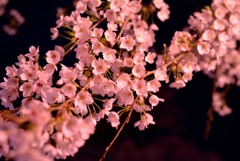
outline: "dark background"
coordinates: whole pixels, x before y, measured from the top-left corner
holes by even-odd
[[[106,161],[167,161],[240,161],[239,151],[240,145],[240,111],[238,106],[240,102],[238,98],[240,92],[239,88],[233,87],[228,96],[228,101],[233,109],[233,113],[225,117],[220,117],[214,113],[215,119],[212,125],[212,129],[207,140],[203,138],[207,120],[206,113],[211,104],[212,80],[201,73],[196,73],[190,83],[188,83],[186,88],[179,90],[175,90],[170,88],[165,85],[160,89],[159,95],[165,99],[165,103],[161,104],[152,111],[156,125],[151,125],[147,130],[140,132],[137,128],[133,128],[134,121],[137,121],[134,115],[131,121],[125,128],[107,155]],[[0,29],[0,70],[1,82],[5,72],[5,67],[14,64],[17,60],[16,55],[27,53],[28,49],[31,45],[40,46],[40,52],[43,57],[45,52],[52,49],[57,42],[50,39],[50,27],[55,26],[55,15],[57,7],[70,4],[70,2],[65,0],[52,0],[48,1],[40,0],[11,0],[6,9],[16,8],[25,18],[25,23],[19,28],[18,33],[14,36],[9,36]],[[164,23],[158,23],[160,30],[157,34],[157,41],[156,48],[161,49],[163,43],[169,44],[172,36],[176,30],[180,30],[187,25],[187,18],[195,11],[200,11],[203,6],[209,4],[211,0],[181,0],[177,1],[169,0],[167,2],[170,6],[171,14],[169,20]],[[111,125],[102,120],[99,124],[95,133],[86,144],[74,157],[68,157],[67,161],[75,161],[79,160],[86,161],[95,161],[100,159],[105,149],[117,131],[109,126]],[[0,26],[8,21],[4,15],[0,20]]]

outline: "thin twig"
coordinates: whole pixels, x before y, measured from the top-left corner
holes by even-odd
[[[204,139],[207,140],[208,140],[209,136],[212,126],[212,122],[214,121],[214,117],[213,112],[214,112],[213,110],[213,106],[211,105],[208,110],[206,114],[207,114],[206,128],[204,134]],[[216,67],[216,74],[214,78],[213,82],[212,95],[217,91],[216,83],[217,79],[216,75],[217,75],[218,71],[218,69],[217,71],[218,67]]]
[[[126,25],[130,19],[131,17],[131,13],[124,22],[124,23],[116,39],[117,42],[120,38]]]
[[[129,14],[129,15],[124,22],[124,23],[116,39],[116,42],[119,40],[122,34],[125,27],[129,21],[132,15],[133,14]],[[137,5],[141,4],[141,0],[139,0],[138,4]]]
[[[102,18],[89,29],[92,30],[96,27],[102,22],[106,19],[104,18]]]
[[[104,154],[102,156],[99,161],[103,161],[105,159],[106,155],[110,149],[113,144],[116,140],[125,126],[129,121],[133,110],[133,106],[129,107],[131,108],[129,113],[127,117],[119,129],[117,133],[113,139],[105,150]]]
[[[179,55],[178,56],[167,63],[160,67],[158,68],[162,69],[167,67],[173,63],[174,63],[179,60],[182,59],[185,53],[182,53]],[[150,75],[153,74],[154,74],[154,73],[157,69],[150,71],[146,73],[143,77],[144,78],[145,78]]]

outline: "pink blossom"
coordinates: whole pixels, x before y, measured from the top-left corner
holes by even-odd
[[[120,91],[118,91],[120,92],[116,94],[118,95],[116,95],[118,99],[118,104],[122,104],[121,103],[124,105],[131,105],[134,101],[134,97],[132,91],[129,89],[124,89]]]
[[[156,8],[159,9],[163,8],[164,5],[166,5],[164,1],[162,0],[153,0],[153,3]]]
[[[111,0],[110,3],[110,9],[111,9],[116,12],[120,11],[120,7],[124,4],[124,1],[115,0]]]
[[[46,103],[42,102],[38,100],[35,100],[31,98],[27,98],[22,100],[22,104],[21,113],[26,116],[34,123],[41,127],[43,127],[49,122],[51,118],[51,114],[50,113],[47,109],[49,108],[49,105]]]
[[[183,72],[186,73],[192,73],[195,69],[196,71],[196,64],[198,64],[193,62],[193,61],[188,61],[186,62],[181,65],[182,69]]]
[[[82,45],[77,45],[79,46],[75,49],[76,53],[76,58],[79,59],[79,64],[86,65],[88,67],[89,67],[94,59],[95,59],[94,56],[89,53],[90,48],[88,48],[90,47],[86,44]]]
[[[140,28],[138,28],[134,29],[135,39],[136,37],[136,42],[141,43],[145,43],[151,45],[152,45],[151,42],[151,38],[149,34],[150,34],[149,30],[146,29],[142,27]]]
[[[66,83],[73,82],[77,79],[78,71],[76,68],[68,67],[64,66],[66,65],[61,64],[62,69],[61,70],[59,73],[60,78],[61,76],[60,81],[61,79],[62,83]]]
[[[33,83],[31,82],[26,82],[20,86],[19,90],[23,92],[23,97],[27,97],[31,95],[33,91],[34,87],[33,89]]]
[[[134,47],[136,42],[135,41],[131,35],[127,35],[125,36],[120,38],[120,44],[121,42],[120,47],[120,48],[125,49],[128,51],[134,50],[133,49]]]
[[[1,88],[2,88],[4,89],[0,90],[0,97],[2,101],[2,105],[5,107],[10,108],[8,109],[13,110],[14,107],[13,106],[12,101],[15,101],[19,96],[19,94],[18,89],[10,86],[5,87],[7,86],[1,84]]]
[[[94,28],[92,34],[92,36],[98,38],[102,37],[103,31],[103,29],[101,28]]]
[[[92,45],[92,49],[94,53],[94,54],[98,55],[100,52],[104,52],[106,48],[98,39],[94,38],[91,39]]]
[[[105,60],[104,60],[100,58],[97,60],[93,60],[92,63],[93,71],[92,72],[96,75],[104,74],[108,68],[107,64],[106,64]]]
[[[221,110],[217,111],[220,116],[224,116],[228,115],[232,113],[232,109],[228,106],[226,105],[224,105]]]
[[[26,66],[22,68],[20,69],[22,69],[19,73],[21,79],[24,80],[33,80],[37,78],[38,78],[38,71],[36,71],[36,70],[29,67],[30,66]]]
[[[203,22],[207,22],[208,23],[212,21],[213,20],[213,16],[211,11],[207,9],[203,9],[202,8],[201,13],[197,12],[194,13],[195,16]]]
[[[115,43],[116,39],[116,33],[113,31],[109,29],[110,30],[106,30],[104,33],[104,35],[107,41],[112,45]]]
[[[225,30],[227,23],[228,22],[224,19],[218,19],[214,20],[213,24],[213,28],[216,30],[222,31]]]
[[[159,91],[160,87],[161,87],[161,83],[156,79],[154,79],[148,82],[147,83],[147,91],[154,92],[154,93]]]
[[[35,82],[34,83],[33,88],[35,89],[33,89],[36,94],[35,98],[39,98],[41,95],[41,91],[44,86],[51,86],[51,82],[43,81],[44,80],[39,80]]]
[[[240,40],[239,31],[240,33],[240,24],[236,24],[232,26],[232,32],[237,39]]]
[[[117,31],[118,25],[113,21],[109,21],[111,22],[108,22],[107,26],[108,30],[113,31]]]
[[[169,85],[171,86],[169,87],[179,89],[185,87],[186,85],[184,81],[180,79],[178,80],[177,80]]]
[[[153,118],[150,114],[146,113],[143,113],[145,114],[141,115],[141,117],[140,121],[134,123],[134,127],[138,127],[140,131],[141,129],[141,131],[144,130],[146,128],[148,128],[148,125],[153,124],[155,124],[154,120],[153,122]]]
[[[46,144],[42,147],[43,153],[47,155],[48,157],[53,158],[57,156],[57,150],[52,144],[48,143],[49,144]]]
[[[141,113],[142,112],[151,111],[151,110],[150,106],[145,104],[144,102],[139,102],[141,103],[135,103],[133,107],[135,111]]]
[[[229,35],[225,32],[220,32],[218,35],[218,40],[221,42],[226,43],[229,39]]]
[[[235,0],[224,0],[223,2],[225,6],[226,6],[229,11],[234,11],[235,8],[237,11],[237,7],[239,10],[239,5],[240,5],[239,1]]]
[[[168,77],[168,76],[165,70],[164,70],[160,68],[156,68],[158,69],[154,71],[154,75],[157,80],[161,81],[165,81]]]
[[[90,88],[92,93],[93,94],[97,95],[101,95],[103,98],[107,93],[107,92],[104,86],[107,84],[102,84],[104,85],[99,86],[101,85],[97,85],[93,86]]]
[[[46,66],[48,69],[43,69],[45,70],[40,71],[38,74],[39,81],[43,82],[44,83],[52,82],[51,81],[53,72],[50,70],[49,69],[50,68]],[[51,65],[53,64],[48,64]]]
[[[97,75],[93,77],[93,79],[90,84],[90,87],[95,86],[103,86],[101,87],[105,86],[103,85],[106,84],[107,80],[108,79],[103,76],[103,75]]]
[[[157,106],[159,102],[159,101],[164,102],[164,99],[162,99],[158,97],[155,95],[151,95],[149,98],[149,102],[151,106]]]
[[[203,40],[211,42],[215,39],[216,35],[215,31],[210,29],[206,29],[208,30],[205,30],[202,36]]]
[[[134,13],[136,14],[137,13],[141,10],[142,6],[137,0],[131,0],[133,1],[129,1],[129,2],[124,4],[124,5],[121,7],[125,9],[123,11],[125,15],[128,15]]]
[[[117,128],[118,127],[120,123],[119,119],[119,115],[115,112],[113,111],[109,113],[107,121],[111,123],[111,126]]]
[[[99,7],[101,5],[102,1],[100,0],[89,0],[89,1],[91,5],[91,6],[95,7]]]
[[[169,19],[170,11],[169,12],[168,8],[164,9],[161,9],[161,10],[157,12],[157,16],[159,19],[160,20],[163,22],[168,19]]]
[[[121,89],[126,88],[130,85],[131,85],[131,78],[129,74],[123,73],[121,74],[120,74],[116,81],[117,85],[117,87]]]
[[[135,93],[139,96],[142,96],[147,97],[148,96],[147,87],[146,81],[144,79],[140,79],[139,81],[139,79],[135,79],[133,82],[133,89],[137,92]]]
[[[46,54],[47,58],[46,59],[47,63],[54,64],[54,65],[58,63],[59,63],[59,62],[61,59],[61,55],[58,51],[52,50],[48,51]]]
[[[87,44],[82,44],[78,45],[76,49],[73,51],[76,51],[76,58],[79,59],[83,59],[84,57],[85,56],[89,54],[89,49],[90,51],[89,47],[89,44],[85,43]]]
[[[107,21],[110,22],[115,20],[116,18],[116,12],[114,10],[110,9],[106,10],[106,12],[104,13],[104,17],[107,18]]]
[[[210,49],[211,45],[207,42],[204,42],[202,41],[198,43],[197,48],[198,51],[200,55],[209,54],[210,53]]]
[[[83,43],[88,40],[89,40],[91,36],[91,32],[87,26],[86,27],[84,23],[84,25],[81,23],[87,22],[83,20],[79,20],[84,22],[80,22],[80,24],[75,25],[73,28],[75,32],[75,37],[78,38],[81,43]]]
[[[171,44],[169,48],[170,54],[173,55],[179,53],[181,51],[187,51],[191,50],[191,42],[193,38],[193,36],[189,33],[184,31],[182,32],[176,31],[178,32],[175,32],[174,36],[171,41]]]
[[[18,71],[18,70],[14,65],[11,67],[9,66],[5,68],[6,71],[6,75],[11,78],[16,76]]]
[[[51,29],[50,27],[50,32],[52,33],[51,38],[53,40],[54,40],[59,36],[59,32],[57,28],[56,27],[52,27]]]
[[[146,65],[146,62],[144,61],[145,55],[143,52],[136,52],[138,53],[134,53],[134,57],[133,58],[134,64],[140,64],[144,66]]]
[[[71,98],[75,96],[76,94],[76,90],[77,90],[76,86],[70,83],[68,83],[64,85],[61,89],[61,90],[64,94],[66,96],[69,98]]]
[[[108,62],[113,63],[116,59],[116,55],[115,55],[117,51],[115,49],[107,48],[106,49],[103,53],[103,57],[105,61],[106,60]]]
[[[91,94],[87,91],[82,91],[78,93],[74,101],[75,108],[77,113],[82,113],[80,114],[86,115],[88,111],[87,109],[87,105],[89,105],[93,103],[95,101],[92,98]]]
[[[238,13],[232,13],[229,18],[229,22],[234,25],[235,24],[239,24],[240,22],[240,14]]]
[[[53,160],[49,158],[43,154],[39,151],[33,148],[27,148],[29,149],[24,149],[19,151],[15,151],[17,152],[11,157],[13,157],[15,161],[33,161],[31,160],[38,161],[51,161]],[[25,136],[26,138],[26,135]]]
[[[76,10],[80,13],[84,13],[85,12],[87,8],[87,4],[81,1],[77,1],[76,6]]]
[[[60,101],[60,96],[61,98],[60,91],[58,88],[56,88],[52,87],[54,88],[47,86],[46,86],[41,89],[42,99],[43,101],[49,104],[52,104]]]
[[[108,95],[109,96],[113,96],[111,95],[116,94],[114,93],[118,90],[115,89],[116,85],[117,84],[113,81],[109,80],[108,79],[104,87],[106,92]]]
[[[215,8],[215,12],[214,12],[216,17],[219,19],[224,18],[227,13],[228,13],[228,9],[224,6],[222,5],[218,5],[216,9]]]
[[[182,77],[182,78],[184,82],[188,82],[188,81],[192,80],[192,78],[193,74],[191,73],[184,73]]]
[[[152,29],[154,31],[158,31],[159,29],[157,25],[153,23],[150,25],[150,29]]]
[[[9,79],[4,78],[5,83],[7,83],[2,87],[7,88],[7,87],[12,88],[18,88],[19,84],[19,81],[21,81],[17,78],[7,78]]]
[[[134,64],[133,59],[131,58],[125,58],[124,61],[124,66],[128,67],[132,67]]]
[[[154,62],[154,60],[156,57],[157,56],[155,52],[149,52],[145,58],[145,61],[151,64],[155,63]]]
[[[109,111],[112,109],[114,101],[117,99],[114,98],[112,98],[108,100],[104,103],[104,109],[108,110]]]
[[[8,136],[7,132],[0,130],[0,136],[1,134],[0,143],[1,145],[0,152],[1,150],[0,154],[1,156],[4,155],[8,154],[10,149],[10,146],[8,144]],[[4,122],[0,122],[1,124]]]
[[[120,68],[123,67],[124,67],[123,61],[119,59],[115,59],[117,60],[112,64],[111,69],[112,72],[117,76],[120,72]]]
[[[24,55],[32,61],[36,61],[39,60],[39,47],[36,48],[35,46],[31,46],[30,48],[29,46],[29,53],[28,53]]]
[[[146,71],[145,72],[145,67],[141,64],[138,64],[134,65],[134,66],[132,70],[132,74],[137,77],[140,78],[144,75],[145,75]]]
[[[70,138],[77,134],[78,133],[79,129],[75,127],[79,127],[82,120],[80,119],[82,118],[73,117],[71,118],[70,118],[64,121],[62,125],[62,132],[65,137]]]

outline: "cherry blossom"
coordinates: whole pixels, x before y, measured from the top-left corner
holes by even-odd
[[[74,102],[74,104],[76,108],[76,112],[79,113],[83,113],[81,114],[86,115],[88,110],[87,109],[87,105],[92,104],[93,102],[93,100],[89,92],[85,91],[82,91],[78,93]]]
[[[134,47],[136,42],[135,41],[131,35],[126,35],[128,36],[121,37],[120,40],[121,43],[120,48],[127,49],[125,50],[129,51],[133,50]]]
[[[31,46],[26,54],[20,54],[17,58],[18,62],[11,66],[6,67],[6,76],[0,84],[0,95],[1,103],[5,108],[0,114],[0,156],[7,156],[11,160],[43,160],[50,161],[56,159],[66,159],[69,155],[74,156],[95,131],[96,124],[102,119],[106,119],[112,126],[118,130],[117,137],[128,122],[134,112],[141,117],[132,125],[142,131],[155,124],[153,117],[150,113],[160,104],[166,100],[158,95],[161,91],[162,81],[171,88],[179,89],[185,87],[192,79],[194,74],[201,71],[205,74],[214,79],[214,83],[211,109],[222,116],[230,114],[232,110],[225,100],[225,88],[231,85],[240,85],[239,63],[240,59],[240,52],[237,48],[238,46],[240,25],[239,0],[213,0],[211,5],[191,15],[188,20],[189,26],[182,31],[176,31],[169,45],[163,45],[164,50],[160,53],[153,48],[155,41],[155,33],[162,30],[156,24],[150,20],[147,14],[154,15],[161,21],[166,21],[170,15],[169,5],[162,0],[154,0],[146,4],[136,0],[109,0],[105,2],[98,0],[83,0],[74,2],[75,9],[68,15],[61,15],[56,22],[56,26],[51,28],[51,39],[55,40],[60,36],[64,37],[70,42],[62,46],[56,45],[45,53],[45,64],[40,63],[40,47]],[[24,18],[15,9],[11,13],[18,25],[9,30],[11,34],[15,34],[17,28],[24,22]],[[71,64],[67,66],[64,60],[68,59],[68,54],[74,54]],[[3,12],[7,1],[0,2],[0,16]],[[10,115],[5,115],[3,111],[8,111]],[[126,115],[125,122],[120,119]],[[110,145],[116,140],[115,137]],[[223,92],[219,94],[218,90]]]
[[[146,113],[142,115],[141,114],[141,118],[140,121],[136,122],[135,122],[134,126],[136,127],[136,125],[139,129],[140,130],[145,130],[143,129],[148,128],[148,125],[153,124],[155,124],[155,121],[154,123],[153,118],[150,114]]]
[[[111,112],[108,114],[108,118],[107,121],[110,122],[112,127],[116,127],[117,128],[120,123],[118,114],[115,112]]]

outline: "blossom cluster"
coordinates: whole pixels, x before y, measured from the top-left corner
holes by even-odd
[[[232,112],[228,106],[225,100],[226,93],[225,92],[228,86],[232,84],[239,86],[239,66],[237,62],[239,61],[240,51],[236,48],[238,48],[237,44],[240,39],[240,1],[231,1],[227,0],[219,1],[215,0],[211,5],[211,8],[207,8],[202,10],[202,12],[196,12],[189,20],[190,28],[200,33],[200,38],[198,42],[197,49],[200,55],[201,54],[199,66],[207,75],[214,79],[214,83],[213,96],[212,100],[213,102],[213,109],[221,115],[226,115]],[[218,92],[223,90],[224,92]]]
[[[14,9],[6,10],[6,6],[8,5],[9,1],[10,0],[1,0],[0,3],[0,18],[5,17],[7,21],[6,22],[2,27],[2,28],[8,35],[12,36],[17,34],[17,31],[22,24],[24,23],[25,19],[18,10]]]
[[[155,42],[155,32],[159,30],[158,26],[153,22],[149,22],[149,15],[155,14],[158,19],[163,22],[169,18],[169,6],[162,0],[154,0],[147,4],[142,4],[140,0],[110,0],[106,1],[96,0],[83,0],[75,2],[75,10],[69,15],[61,15],[56,22],[56,26],[50,29],[52,33],[51,38],[55,40],[61,36],[70,42],[65,46],[55,45],[54,49],[46,51],[45,64],[41,66],[40,47],[31,46],[28,53],[19,55],[17,64],[6,67],[6,76],[0,84],[0,96],[1,102],[5,109],[0,112],[0,156],[16,160],[24,160],[49,161],[55,159],[64,159],[68,156],[73,156],[85,143],[94,132],[97,124],[100,120],[105,118],[114,128],[118,129],[121,124],[121,117],[127,113],[127,118],[120,128],[122,128],[131,116],[132,112],[138,113],[139,118],[133,125],[143,131],[151,124],[155,124],[150,111],[164,100],[157,95],[161,87],[161,82],[170,83],[170,87],[177,88],[185,87],[186,83],[191,80],[194,72],[203,71],[210,76],[214,75],[218,87],[233,83],[239,83],[237,73],[238,68],[239,53],[236,49],[239,38],[240,4],[237,0],[214,0],[211,6],[191,16],[189,20],[189,28],[185,31],[178,31],[174,34],[170,46],[165,48],[164,53],[157,55],[152,49]],[[221,99],[216,97],[214,108],[223,115],[230,112],[223,111]],[[72,60],[72,66],[64,65],[64,60],[68,59],[68,54],[75,54]],[[149,66],[153,65],[154,69],[148,70]],[[195,30],[195,34],[191,34],[191,30]]]

